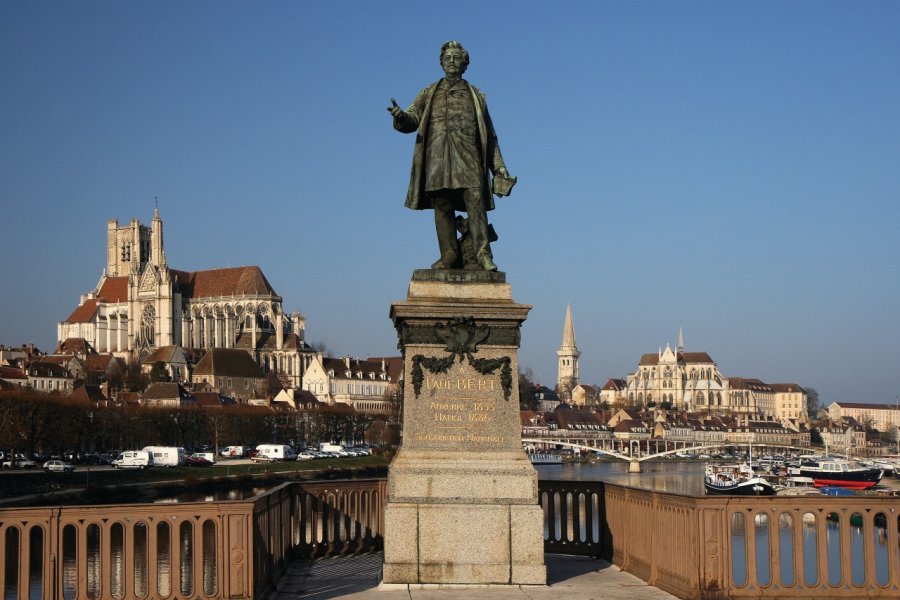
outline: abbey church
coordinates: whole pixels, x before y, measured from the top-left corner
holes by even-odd
[[[114,218],[107,223],[107,265],[95,288],[81,297],[79,305],[58,327],[58,341],[61,347],[71,338],[83,338],[96,352],[113,354],[127,361],[144,359],[156,350],[172,345],[199,351],[215,348],[237,348],[246,350],[264,371],[277,370],[299,388],[304,369],[315,354],[304,342],[305,321],[299,312],[284,315],[282,301],[258,266],[248,266],[188,272],[168,267],[163,240],[163,223],[156,208],[150,228],[135,219],[121,228]]]

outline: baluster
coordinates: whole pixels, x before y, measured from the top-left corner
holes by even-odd
[[[817,533],[816,541],[817,545],[818,575],[818,585],[822,588],[828,585],[827,538],[827,512],[820,509],[817,513],[814,513],[816,521],[815,525]]]
[[[776,510],[766,512],[768,516],[767,522],[769,531],[768,537],[769,549],[769,558],[770,588],[774,588],[782,585],[782,579],[780,553],[780,542],[781,512]]]
[[[850,512],[842,508],[839,513],[840,517],[840,585],[852,585],[852,567],[851,544],[851,533]]]

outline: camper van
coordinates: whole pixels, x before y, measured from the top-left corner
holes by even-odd
[[[124,451],[112,463],[115,468],[133,468],[144,469],[148,467],[152,464],[151,461],[150,453],[145,451]]]
[[[151,466],[158,467],[176,467],[182,465],[184,461],[185,452],[184,448],[174,447],[146,446],[142,450],[150,454]]]
[[[259,462],[267,462],[291,460],[296,460],[296,454],[292,448],[286,445],[265,444],[261,444],[256,447],[257,453],[253,460]]]

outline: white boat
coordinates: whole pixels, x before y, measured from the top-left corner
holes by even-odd
[[[784,479],[782,484],[775,486],[776,495],[781,496],[803,496],[812,495],[818,496],[822,494],[819,489],[815,487],[815,483],[813,479],[809,477],[795,476],[791,476]]]
[[[748,463],[737,465],[720,465],[706,464],[704,484],[707,494],[746,495],[767,496],[776,494],[773,486],[767,479],[757,476]]]
[[[547,465],[562,464],[562,460],[559,455],[546,453],[528,453],[529,459],[533,465]]]

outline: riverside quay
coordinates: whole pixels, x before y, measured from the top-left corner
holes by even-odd
[[[0,510],[0,585],[4,599],[155,599],[159,598],[224,599],[271,598],[291,562],[380,551],[384,538],[383,504],[388,490],[384,479],[285,483],[245,500],[188,503],[12,508]],[[679,598],[900,598],[900,505],[896,498],[869,496],[841,497],[704,497],[653,491],[599,482],[539,481],[539,499],[544,514],[544,552],[602,559]]]

